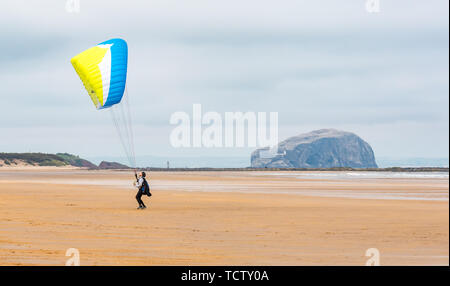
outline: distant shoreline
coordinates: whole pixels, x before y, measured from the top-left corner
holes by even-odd
[[[76,155],[65,153],[48,154],[46,153],[0,153],[0,170],[11,169],[9,170],[24,168],[22,169],[47,168],[55,169],[62,168],[68,169],[75,168],[94,170],[134,170],[121,163],[114,162],[117,160],[103,160],[97,165]],[[286,172],[303,171],[352,171],[359,172],[363,171],[376,172],[449,172],[449,167],[446,165],[443,166],[438,164],[429,164],[422,162],[423,166],[419,165],[412,165],[408,167],[401,167],[395,163],[391,165],[396,167],[366,168],[337,167],[331,168],[263,168],[241,167],[248,164],[238,164],[242,166],[232,166],[236,164],[223,164],[223,166],[232,165],[229,167],[174,167],[170,168],[164,167],[140,167],[139,170],[143,170],[159,172],[164,172],[168,171],[172,172],[195,171],[282,171]],[[199,165],[209,166],[211,162],[204,162],[198,163],[196,158],[190,158]],[[157,165],[153,160],[149,160],[152,164]],[[141,165],[147,164],[140,162]]]

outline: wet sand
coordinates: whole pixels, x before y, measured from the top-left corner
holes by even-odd
[[[25,169],[0,169],[0,265],[64,265],[68,258],[65,254],[68,248],[78,248],[81,265],[365,265],[368,258],[364,255],[368,248],[377,248],[380,252],[380,265],[449,265],[449,226],[448,175],[428,176],[398,176],[335,172],[157,172],[150,174],[151,198],[143,197],[149,208],[145,210],[136,210],[135,191],[131,186],[132,180],[127,172],[33,168]]]

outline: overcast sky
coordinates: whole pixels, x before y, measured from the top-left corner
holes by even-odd
[[[416,1],[380,0],[381,12],[367,13],[364,0],[346,1],[267,1],[261,0],[191,1],[92,1],[80,0],[80,13],[68,13],[65,8],[66,1],[31,1],[3,0],[0,4],[0,107],[0,152],[68,152],[85,156],[115,156],[123,153],[109,114],[95,109],[70,63],[71,57],[96,44],[114,37],[125,38],[129,46],[128,90],[131,98],[136,139],[136,154],[141,155],[192,155],[248,156],[251,149],[173,149],[168,142],[173,127],[169,123],[170,115],[177,111],[192,112],[192,103],[201,103],[204,111],[226,112],[231,111],[279,112],[279,140],[320,128],[334,128],[354,132],[372,145],[376,156],[415,157],[448,157],[449,143],[449,26],[448,1]]]

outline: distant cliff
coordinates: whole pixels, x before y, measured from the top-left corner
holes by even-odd
[[[98,168],[101,169],[128,169],[129,167],[123,164],[122,164],[115,162],[111,162],[103,161],[99,164]]]
[[[71,166],[92,169],[127,169],[130,167],[116,162],[112,162],[102,161],[99,166],[96,165],[87,160],[83,159],[78,156],[66,153],[49,154],[45,153],[0,153],[0,167],[4,166],[7,167],[34,166],[54,166],[58,167],[63,166]]]
[[[81,158],[79,156],[73,155],[66,153],[57,153],[56,155],[64,159],[65,162],[70,165],[78,167],[84,167],[93,169],[97,168],[97,166],[89,161]]]
[[[3,166],[70,166],[90,168],[97,168],[97,166],[89,161],[81,158],[75,155],[64,153],[51,154],[43,153],[0,153],[0,167]]]
[[[251,154],[251,166],[254,168],[332,168],[339,167],[362,168],[377,168],[373,151],[369,144],[353,133],[331,129],[321,129],[289,138],[279,143],[276,147],[271,149],[267,148],[258,149]]]

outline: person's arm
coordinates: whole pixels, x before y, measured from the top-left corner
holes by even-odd
[[[137,182],[136,186],[139,190],[142,186],[143,182],[143,178],[139,178]]]

